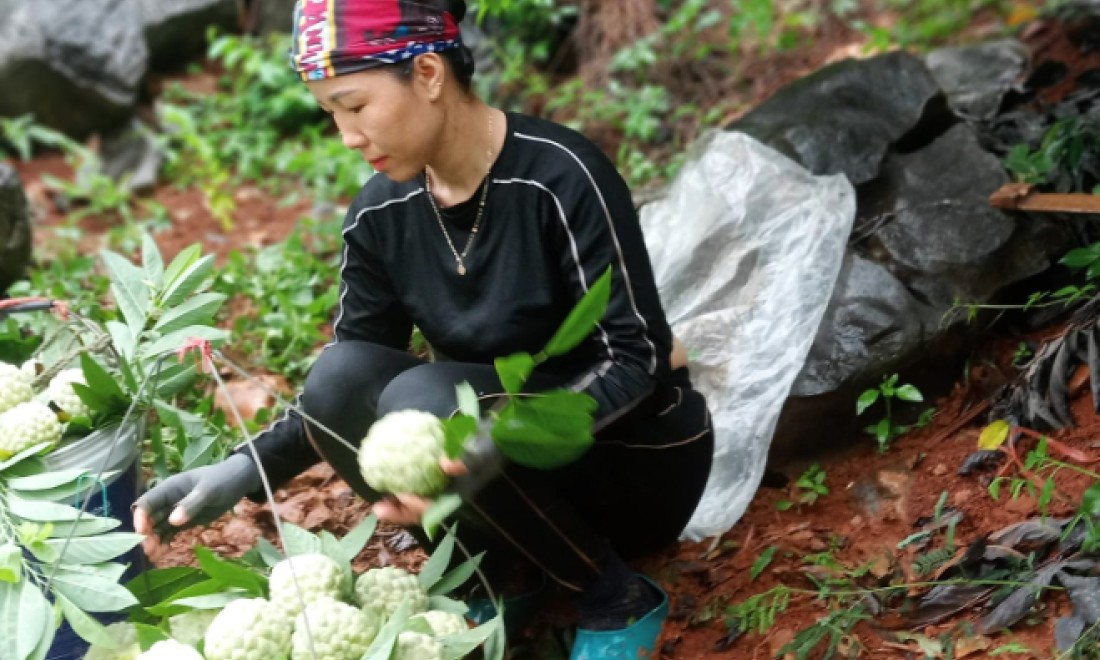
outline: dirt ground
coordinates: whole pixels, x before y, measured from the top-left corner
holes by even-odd
[[[913,558],[896,544],[914,532],[916,519],[932,515],[943,492],[949,504],[963,514],[955,536],[961,548],[984,534],[1039,514],[1035,497],[993,500],[987,491],[990,472],[959,476],[958,467],[975,448],[985,416],[970,414],[990,396],[982,370],[993,364],[1006,373],[1015,373],[1010,360],[1019,338],[1002,337],[991,340],[949,396],[934,402],[937,412],[930,426],[897,439],[887,453],[878,453],[870,436],[853,438],[850,446],[820,459],[829,493],[814,503],[779,512],[776,502],[792,497],[787,489],[761,489],[741,521],[720,539],[703,543],[684,543],[637,565],[669,590],[673,615],[661,639],[662,658],[770,658],[799,631],[829,614],[831,603],[798,594],[766,635],[750,633],[731,640],[723,620],[724,607],[781,584],[813,590],[814,569],[802,561],[807,554],[829,551],[844,568],[870,565],[883,575]],[[200,192],[162,186],[152,196],[168,209],[170,226],[156,237],[167,257],[196,240],[222,257],[231,249],[272,244],[284,238],[307,207],[307,201],[285,209],[257,188],[239,189],[234,229],[226,233],[204,206]],[[326,529],[339,534],[353,527],[369,509],[326,465],[311,469],[275,493],[281,517],[311,530]],[[276,542],[270,506],[243,502],[234,511],[206,528],[180,533],[162,566],[194,563],[191,546],[197,541],[225,555],[239,555],[261,535]],[[779,85],[853,52],[850,32],[838,29],[799,56],[769,58],[748,64],[748,105],[765,98]],[[1011,640],[1036,652],[1005,655],[1011,658],[1048,658],[1053,644],[1053,620],[1070,607],[1064,595],[1044,598],[1039,612],[1007,633],[978,639],[965,649],[957,648],[955,657],[979,658]],[[61,211],[39,177],[44,173],[67,176],[67,167],[57,156],[43,156],[27,164],[16,163],[36,214],[38,259],[59,257],[55,231],[63,224]],[[860,647],[864,658],[919,658],[917,645],[901,643],[892,635],[900,621],[888,614],[858,625],[848,648]],[[357,568],[381,565],[415,566],[424,558],[401,530],[383,527],[357,561]],[[1072,403],[1077,426],[1051,435],[1093,458],[1100,459],[1100,420],[1085,390]],[[104,235],[115,223],[107,218],[89,218],[81,222],[80,253],[91,253],[103,245]],[[972,611],[918,631],[931,637],[977,617]],[[1053,48],[1054,36],[1033,27],[1031,41],[1037,53]],[[771,546],[776,548],[772,561],[755,580],[750,577],[751,565]],[[1079,499],[1084,479],[1060,479],[1059,490]],[[1051,515],[1068,514],[1068,505],[1054,503]],[[1058,332],[1055,327],[1036,336],[1040,339]],[[794,478],[799,468],[786,468]]]

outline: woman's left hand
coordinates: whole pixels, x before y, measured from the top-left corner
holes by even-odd
[[[385,499],[373,504],[372,511],[380,521],[406,526],[420,524],[423,515],[431,504],[433,500],[408,493],[401,493],[389,496]],[[444,458],[439,462],[444,473],[452,477],[466,474],[466,467],[461,461]]]

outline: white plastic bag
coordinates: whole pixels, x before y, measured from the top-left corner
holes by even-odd
[[[674,180],[667,198],[642,207],[641,220],[660,293],[673,332],[688,348],[693,383],[707,398],[714,423],[716,442],[714,462],[705,494],[683,536],[695,540],[727,532],[743,514],[759,484],[780,410],[805,360],[836,281],[855,214],[855,193],[845,176],[813,176],[800,165],[743,133],[724,132],[712,134]]]

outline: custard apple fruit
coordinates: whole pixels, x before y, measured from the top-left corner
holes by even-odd
[[[168,620],[169,631],[173,639],[192,646],[197,646],[204,636],[210,624],[220,611],[216,610],[192,610],[177,615],[171,616]]]
[[[416,615],[410,618],[410,620],[419,619],[425,621],[431,630],[434,637],[439,637],[466,632],[470,629],[463,616],[450,612],[438,610],[431,610]]]
[[[27,374],[18,367],[0,361],[0,413],[4,413],[22,403],[30,401],[33,397],[34,393],[31,385],[34,378],[29,378]]]
[[[204,649],[207,660],[272,660],[288,653],[290,649],[291,630],[281,604],[276,604],[261,598],[233,600],[219,613],[206,631]]]
[[[309,604],[308,608],[296,617],[292,639],[291,660],[359,660],[373,641],[379,630],[381,623],[380,619],[372,613],[328,597],[320,597]]]
[[[391,660],[443,660],[443,648],[440,642],[433,637],[425,634],[407,631],[400,633]]]
[[[202,655],[192,647],[173,639],[157,641],[146,651],[137,657],[137,660],[203,660]]]
[[[435,496],[446,486],[448,479],[438,463],[444,455],[444,432],[442,422],[435,416],[425,412],[406,410],[387,414],[372,425],[359,450],[358,459],[360,471],[368,485],[378,491],[388,493],[410,493],[425,497]]]
[[[24,362],[20,367],[21,371],[27,379],[28,383],[33,385],[33,381],[35,380],[45,367],[43,363],[37,359],[33,358]]]
[[[47,406],[37,401],[28,401],[19,404],[9,410],[0,414],[0,459],[4,459],[37,444],[45,442],[55,444],[61,439],[62,427],[56,414]]]
[[[81,400],[72,387],[73,383],[87,384],[82,369],[68,369],[62,371],[51,380],[46,390],[45,397],[47,401],[51,401],[58,407],[73,417],[88,417],[91,413],[91,409]]]
[[[295,556],[285,559],[274,566],[269,580],[270,600],[280,605],[288,616],[292,618],[302,611],[302,602],[309,604],[321,597],[328,597],[338,600],[343,600],[348,590],[345,574],[340,565],[328,556],[318,553],[309,553]]]
[[[390,617],[400,606],[403,600],[407,599],[409,606],[409,612],[413,614],[426,611],[428,607],[428,594],[421,586],[417,577],[397,567],[386,567],[366,570],[355,581],[355,594],[358,604],[365,609],[371,609],[379,613],[385,618]]]
[[[117,648],[110,649],[92,644],[83,657],[83,660],[135,660],[143,653],[138,640],[136,627],[130,622],[117,622],[106,626],[106,634],[117,643]]]

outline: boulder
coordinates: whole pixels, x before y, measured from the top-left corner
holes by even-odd
[[[147,51],[141,28],[130,0],[0,0],[0,68],[0,116],[11,117],[30,114],[39,122],[80,140],[92,133],[120,126],[132,115],[147,64]]]
[[[151,66],[157,69],[170,68],[188,62],[205,52],[207,31],[211,26],[227,32],[238,27],[237,0],[134,0],[140,14]]]
[[[1026,45],[1014,39],[1006,39],[967,46],[942,48],[926,55],[925,61],[931,73],[947,96],[950,107],[960,116],[972,120],[988,120],[998,112],[1005,94],[1019,83],[1029,63],[1029,55]]]
[[[749,113],[728,125],[726,129],[747,133],[800,163],[815,175],[844,173],[854,185],[874,179],[889,147],[913,129],[925,114],[927,106],[942,95],[936,81],[920,59],[905,52],[896,52],[865,60],[848,60],[830,65],[785,87]]]
[[[11,284],[21,278],[31,259],[32,239],[27,200],[20,180],[14,169],[0,160],[0,297]]]

